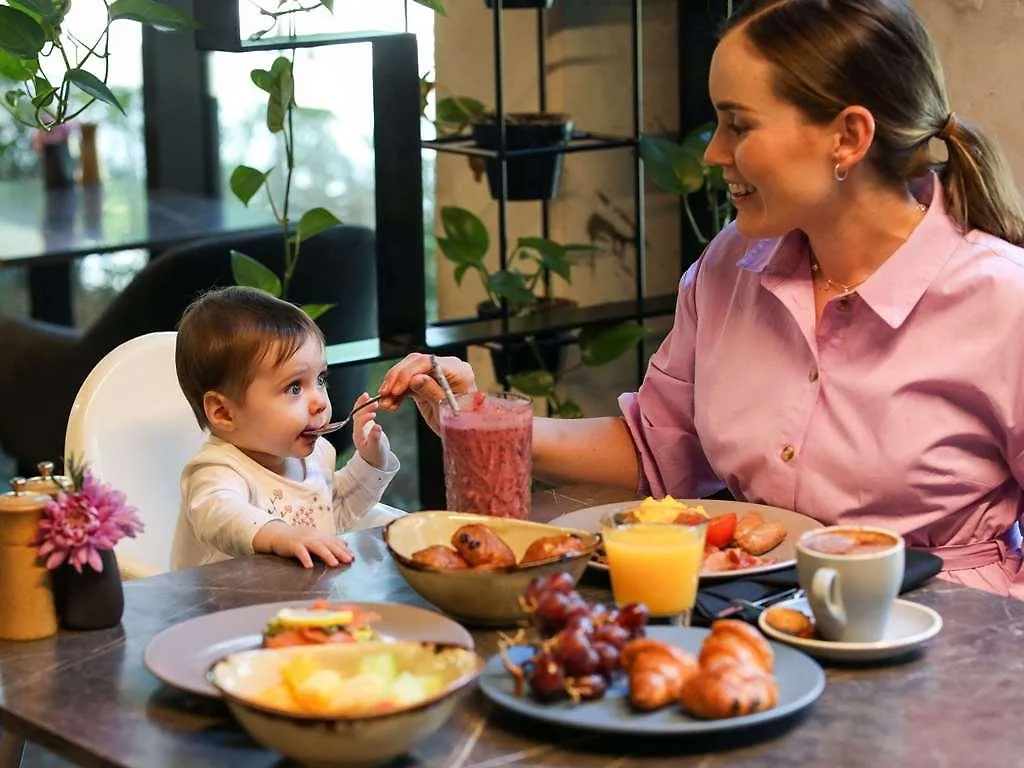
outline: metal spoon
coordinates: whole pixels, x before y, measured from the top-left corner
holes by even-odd
[[[364,403],[354,407],[344,420],[329,423],[318,429],[309,431],[310,434],[320,436],[332,433],[341,429],[349,423],[357,411],[381,400],[383,395],[377,394]]]

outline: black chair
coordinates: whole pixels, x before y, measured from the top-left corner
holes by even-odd
[[[178,246],[153,259],[114,300],[99,319],[84,332],[35,321],[0,316],[0,449],[17,460],[20,471],[31,471],[38,461],[59,460],[63,453],[66,424],[74,398],[89,372],[108,352],[129,339],[149,332],[174,330],[189,302],[208,289],[234,284],[230,266],[230,250],[239,250],[282,275],[284,255],[281,229],[273,228],[246,235],[221,236]],[[329,344],[374,337],[377,331],[376,247],[373,232],[362,227],[338,226],[304,243],[288,296],[295,304],[332,303],[337,305],[317,320]],[[338,410],[346,409],[365,386],[360,368],[333,368],[330,375],[331,397]],[[337,432],[333,441],[340,446],[348,435]]]

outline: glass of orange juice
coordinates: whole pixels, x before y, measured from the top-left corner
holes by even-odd
[[[688,626],[695,601],[703,556],[707,520],[697,515],[685,516],[674,522],[640,522],[630,516],[628,511],[606,515],[602,520],[602,537],[607,558],[614,598],[617,606],[639,601],[647,606],[652,616],[669,617],[675,625]]]

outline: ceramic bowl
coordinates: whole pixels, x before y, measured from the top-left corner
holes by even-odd
[[[483,659],[467,648],[405,641],[392,643],[363,643],[252,650],[232,654],[213,665],[208,676],[211,683],[219,690],[235,717],[252,738],[266,747],[304,765],[343,768],[367,768],[387,763],[394,758],[410,752],[419,741],[436,731],[450,718],[462,694],[468,691],[482,669]],[[294,708],[281,708],[260,700],[265,691],[282,682],[281,669],[295,655],[310,654],[322,669],[336,669],[344,675],[353,674],[362,657],[383,651],[394,654],[399,669],[438,676],[443,684],[441,690],[429,698],[414,704],[380,713],[355,715],[306,713]]]
[[[512,519],[446,511],[413,512],[389,524],[384,533],[385,541],[399,571],[411,587],[426,600],[464,623],[491,626],[512,626],[525,617],[518,601],[532,579],[564,570],[579,580],[600,542],[600,537],[595,533]],[[460,527],[472,523],[488,525],[512,549],[518,561],[532,542],[541,538],[568,532],[577,534],[586,545],[581,552],[555,559],[538,561],[525,565],[493,570],[440,571],[427,568],[411,559],[414,552],[432,545],[449,545],[453,534]]]

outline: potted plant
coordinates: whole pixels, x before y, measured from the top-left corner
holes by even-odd
[[[458,286],[470,271],[479,277],[488,297],[477,305],[477,317],[496,318],[501,316],[503,299],[507,304],[510,316],[519,317],[530,314],[540,314],[576,305],[571,299],[548,296],[543,290],[545,273],[571,283],[570,253],[594,251],[594,247],[586,244],[561,244],[540,237],[522,237],[517,240],[504,270],[490,270],[485,261],[490,245],[490,236],[483,222],[473,213],[463,208],[448,206],[441,209],[442,236],[437,239],[442,253],[454,266],[454,276]],[[586,365],[601,365],[617,357],[643,336],[642,325],[632,322],[599,329],[586,329],[578,335],[572,330],[541,331],[523,339],[491,346],[496,378],[505,386],[514,386],[526,394],[544,396],[558,415],[578,415],[578,406],[559,397],[554,391],[563,369],[565,347],[571,343],[580,343]]]
[[[730,222],[732,214],[732,206],[720,167],[707,164],[703,157],[716,127],[709,123],[697,127],[678,143],[661,136],[643,136],[640,141],[640,149],[645,168],[654,184],[663,190],[680,196],[686,215],[696,237],[702,245],[706,244]],[[710,232],[706,235],[697,222],[689,197],[702,191],[704,192],[706,206],[710,219]]]
[[[569,143],[573,130],[573,124],[569,116],[561,113],[506,113],[504,121],[505,127],[506,151],[548,149],[541,154],[507,158],[506,200],[549,200],[557,196],[564,159],[562,149]],[[441,135],[456,136],[469,132],[477,147],[494,152],[499,150],[499,123],[497,115],[477,100],[469,97],[455,96],[442,99],[437,103],[436,124]],[[485,170],[492,199],[500,199],[500,162],[497,157],[471,158],[471,166],[478,175],[481,167]]]

